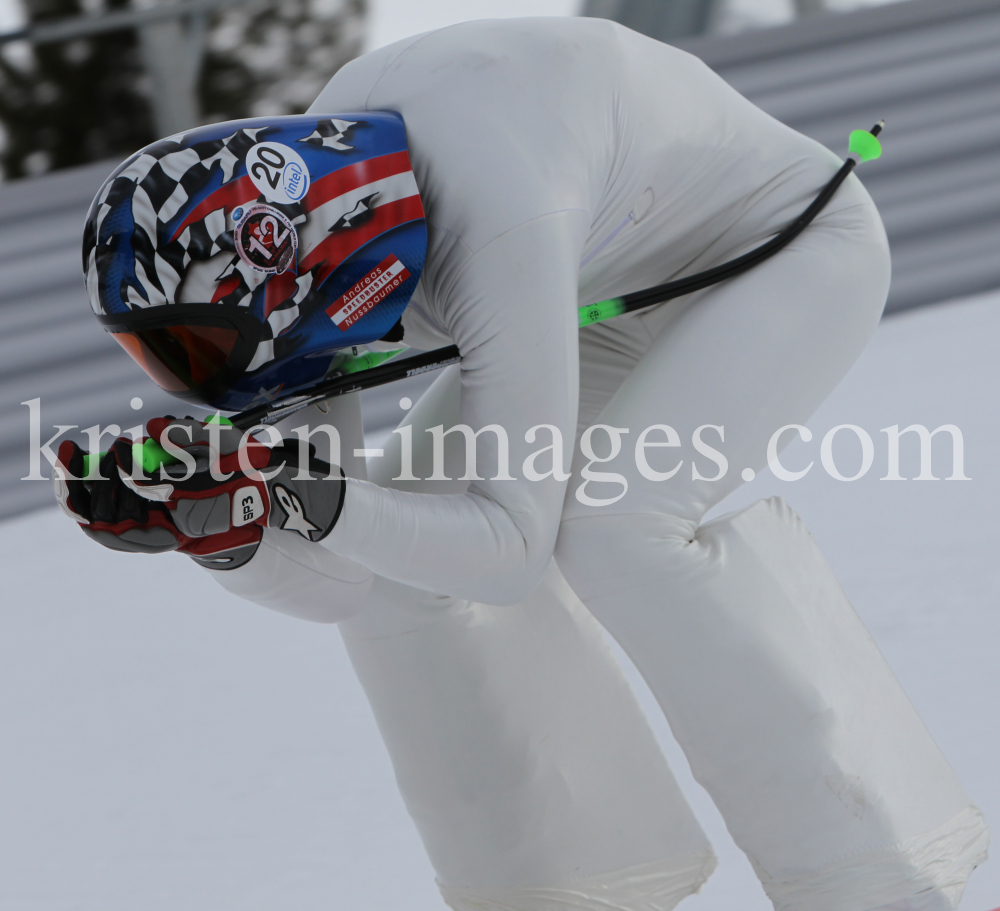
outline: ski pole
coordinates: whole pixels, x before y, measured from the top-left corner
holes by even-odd
[[[880,158],[883,150],[877,138],[886,123],[882,119],[869,130],[853,130],[849,137],[849,155],[841,167],[797,218],[771,239],[740,257],[690,276],[578,308],[580,328],[622,315],[651,307],[740,275],[772,256],[793,241],[819,214],[858,163]],[[305,392],[280,402],[263,404],[221,420],[245,431],[255,426],[273,424],[311,405],[333,397],[373,388],[460,362],[461,355],[457,346],[452,345],[405,358],[395,359],[402,349],[389,352],[369,352],[356,356],[346,356],[342,362],[333,364],[333,374]],[[177,461],[152,439],[134,445],[134,457],[142,460],[144,470],[151,472],[161,465]],[[93,454],[88,454],[86,464],[88,472]]]

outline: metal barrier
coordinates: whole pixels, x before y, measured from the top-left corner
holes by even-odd
[[[723,38],[710,36],[688,39],[677,44],[700,57],[743,94],[778,119],[844,155],[848,130],[886,119],[883,157],[860,176],[882,213],[893,252],[893,281],[887,313],[1000,286],[1000,65],[1000,0],[910,0],[847,14],[812,16],[778,28]]]

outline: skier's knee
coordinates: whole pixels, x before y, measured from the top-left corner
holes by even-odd
[[[698,524],[696,520],[667,515],[645,514],[607,515],[595,510],[589,513],[566,518],[561,525],[555,551],[556,560],[567,581],[580,593],[595,586],[617,585],[646,566],[669,559],[677,559],[682,562],[696,558]]]

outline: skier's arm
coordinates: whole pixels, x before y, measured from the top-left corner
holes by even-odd
[[[358,614],[365,605],[373,580],[372,572],[352,560],[337,555],[295,534],[271,528],[265,528],[257,551],[249,562],[233,570],[205,570],[209,575],[226,590],[248,601],[302,619],[324,623],[335,623]]]
[[[477,438],[479,476],[462,495],[419,494],[385,489],[369,483],[349,479],[342,515],[322,546],[357,561],[379,575],[423,589],[492,604],[515,604],[535,588],[552,555],[566,484],[551,477],[533,483],[523,478],[524,457],[552,442],[549,430],[538,431],[539,442],[526,444],[525,432],[541,423],[558,429],[568,457],[574,437],[578,382],[576,310],[579,255],[590,217],[582,210],[568,210],[536,218],[495,238],[449,274],[444,268],[429,292],[433,314],[462,351],[461,421],[478,432],[488,425],[500,425],[508,440],[510,480],[498,480],[498,446],[496,433],[485,431]],[[551,452],[538,458],[542,468],[551,465]]]
[[[261,606],[304,620],[327,623],[336,623],[354,616],[369,604],[374,574],[356,562],[320,547],[295,532],[265,527],[257,550],[249,563],[232,570],[207,569],[214,581],[233,594]],[[349,477],[367,477],[365,459],[353,454],[365,446],[361,403],[358,395],[346,395],[326,402],[322,423],[336,429],[339,444],[334,449],[332,436],[321,432],[310,438],[310,445],[316,447],[315,456],[325,462],[340,466]],[[298,413],[275,427],[284,439],[293,439],[306,418]],[[307,486],[327,483],[318,480]]]

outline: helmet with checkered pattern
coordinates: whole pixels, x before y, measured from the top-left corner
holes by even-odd
[[[322,380],[345,351],[383,339],[401,340],[400,318],[420,278],[426,255],[426,229],[420,196],[410,162],[402,117],[389,111],[329,116],[297,115],[229,122],[199,128],[154,143],[129,158],[105,182],[90,208],[83,237],[83,270],[92,307],[105,328],[163,389],[217,409],[236,411],[289,396]]]

